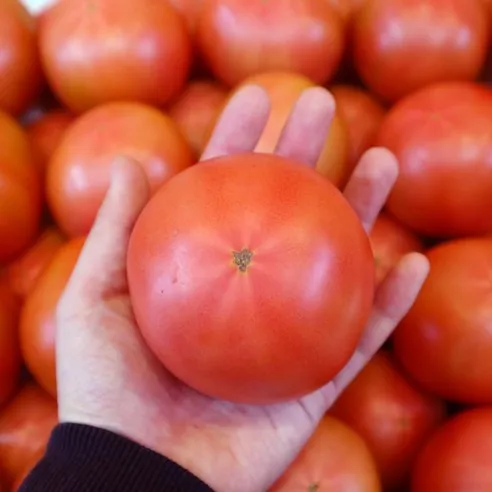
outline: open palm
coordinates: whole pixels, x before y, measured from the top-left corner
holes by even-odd
[[[378,289],[373,311],[359,346],[348,364],[334,380],[316,392],[296,401],[270,406],[237,405],[206,397],[183,385],[165,370],[144,344],[134,320],[126,284],[126,254],[130,232],[149,195],[145,175],[137,163],[121,158],[115,165],[111,187],[58,307],[57,316],[57,368],[60,422],[82,423],[107,429],[126,436],[180,464],[217,491],[260,491],[268,489],[295,457],[331,404],[384,342],[411,305],[427,274],[428,265],[424,257],[416,253],[405,256]],[[277,144],[276,152],[314,167],[321,151],[334,113],[334,100],[328,92],[319,87],[303,92]],[[239,92],[225,109],[202,159],[254,150],[270,112],[266,92],[251,85]],[[369,231],[397,177],[397,164],[393,156],[385,149],[372,149],[363,157],[345,190],[345,195],[359,216],[365,229]]]

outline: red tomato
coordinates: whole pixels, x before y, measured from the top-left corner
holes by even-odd
[[[139,161],[146,171],[152,191],[156,190],[160,185],[172,176],[193,163],[192,153],[176,124],[167,116],[155,108],[137,103],[109,103],[88,112],[79,118],[66,133],[50,163],[47,172],[47,197],[50,208],[57,223],[64,232],[70,236],[84,235],[89,232],[109,185],[111,168],[114,159],[121,155],[132,157]]]
[[[365,151],[369,149],[374,143],[376,136],[385,114],[385,108],[371,95],[362,89],[348,85],[336,85],[330,89],[336,101],[338,114],[345,122],[347,127],[350,152],[351,168],[355,167],[358,161]]]
[[[472,80],[478,76],[485,62],[489,38],[487,14],[480,0],[367,0],[354,18],[353,37],[355,66],[364,81],[373,92],[390,101],[394,101],[410,93],[431,83],[445,81]]]
[[[37,386],[30,384],[25,386],[9,404],[0,413],[0,467],[3,471],[9,483],[13,483],[18,476],[23,473],[26,467],[43,454],[52,430],[58,422],[56,401]]]
[[[409,476],[415,458],[431,432],[443,421],[445,414],[445,407],[442,401],[422,391],[403,375],[387,353],[379,352],[342,394],[335,404],[330,413],[348,424],[364,438],[375,458],[385,488],[399,488]]]
[[[43,77],[38,52],[34,20],[20,1],[16,0],[1,0],[0,5],[0,109],[18,116],[31,105],[40,94],[43,84]]]
[[[385,214],[380,214],[373,227],[369,235],[370,240],[376,264],[376,282],[379,284],[404,255],[411,252],[421,252],[423,249],[423,245],[419,238],[391,217]]]
[[[484,87],[469,83],[449,83],[430,86],[404,99],[393,108],[383,122],[376,143],[393,151],[400,162],[400,174],[387,205],[389,211],[405,225],[427,236],[444,237],[475,235],[492,231],[492,192],[492,121],[492,92]]]
[[[338,190],[315,172],[301,164],[272,155],[252,153],[215,159],[191,168],[168,182],[147,205],[134,228],[128,252],[128,275],[133,307],[144,337],[164,365],[180,379],[205,394],[238,402],[265,403],[290,399],[314,390],[331,379],[343,366],[354,351],[372,305],[374,284],[374,267],[369,242],[356,215]]]
[[[312,436],[294,462],[269,491],[274,492],[323,491],[352,492],[381,492],[381,486],[379,477],[374,460],[366,444],[359,435],[339,420],[328,415],[323,418]]]
[[[183,16],[185,20],[190,32],[193,33],[195,32],[199,16],[200,11],[203,5],[205,0],[169,0],[170,4]]]
[[[306,89],[315,86],[308,79],[300,75],[284,72],[267,72],[262,74],[248,78],[237,90],[248,84],[254,84],[262,86],[267,92],[270,98],[271,108],[269,119],[256,148],[257,152],[269,153],[273,152],[289,116],[302,92]],[[337,113],[334,119],[324,148],[317,165],[317,170],[337,186],[342,187],[346,182],[352,170],[349,158],[349,143],[346,125]]]
[[[41,179],[35,164],[35,159],[28,140],[21,127],[7,114],[0,112],[0,263],[10,260],[24,249],[34,240],[38,230],[41,214]]]
[[[20,306],[19,302],[3,277],[0,280],[0,408],[10,398],[15,390],[18,383],[21,367],[21,361],[17,329],[18,325]]]
[[[66,130],[76,118],[66,110],[54,110],[47,113],[37,120],[27,126],[26,131],[36,155],[42,174],[44,175],[49,162],[60,142]]]
[[[215,126],[216,121],[222,110],[228,96],[228,92],[222,86],[215,82],[211,81],[200,80],[191,82],[189,84],[181,95],[169,109],[169,113],[180,129],[198,158],[203,151]]]
[[[430,274],[414,305],[394,334],[394,347],[396,355],[410,375],[424,387],[448,399],[460,402],[478,404],[492,403],[492,305],[490,301],[489,280],[492,273],[492,238],[473,238],[453,241],[436,246],[426,253],[431,265]]]
[[[56,95],[73,111],[81,112],[106,102],[128,100],[160,105],[165,103],[178,94],[184,85],[191,65],[192,51],[191,43],[184,20],[166,1],[139,0],[137,9],[134,3],[117,0],[98,0],[96,8],[91,2],[75,0],[63,0],[47,11],[40,19],[40,49],[47,76]]]
[[[52,396],[56,398],[55,337],[55,312],[58,301],[70,277],[78,258],[84,242],[84,238],[77,238],[68,242],[59,249],[49,265],[41,275],[33,289],[26,299],[21,314],[19,332],[22,353],[26,366],[39,384]]]
[[[418,457],[412,476],[412,492],[490,492],[492,488],[492,469],[490,465],[490,457],[492,453],[492,408],[484,407],[465,411],[452,418],[436,431]]]
[[[345,40],[343,21],[326,0],[248,0],[206,0],[199,17],[197,31],[198,45],[204,60],[217,78],[231,86],[238,84],[248,77],[262,72],[274,70],[295,72],[304,75],[317,83],[325,83],[334,75],[342,58]]]

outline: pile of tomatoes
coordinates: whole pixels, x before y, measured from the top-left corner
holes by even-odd
[[[54,312],[109,183],[110,164],[116,155],[134,156],[145,168],[152,191],[197,161],[226,102],[237,89],[250,81],[263,86],[271,96],[271,117],[256,150],[271,152],[289,113],[302,91],[317,84],[330,88],[336,99],[337,112],[316,170],[342,188],[360,157],[371,146],[388,147],[399,159],[400,176],[384,210],[370,235],[379,282],[404,253],[423,250],[430,260],[431,272],[413,308],[389,341],[342,395],[283,479],[306,480],[306,491],[328,482],[338,491],[480,492],[492,489],[492,351],[492,90],[486,85],[491,71],[492,1],[488,0],[78,0],[61,0],[34,16],[17,0],[0,0],[0,481],[12,491],[41,456],[57,419],[54,343]],[[280,480],[276,490],[286,490]]]

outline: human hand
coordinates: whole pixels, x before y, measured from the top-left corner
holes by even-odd
[[[384,342],[411,306],[428,272],[428,261],[421,255],[413,253],[404,257],[377,290],[374,307],[360,344],[345,368],[325,387],[296,401],[268,406],[238,405],[209,398],[180,383],[158,362],[146,346],[135,323],[127,290],[126,261],[128,242],[134,223],[150,196],[145,176],[139,165],[121,158],[115,165],[110,189],[57,309],[57,377],[60,421],[95,426],[119,433],[169,458],[190,471],[216,491],[249,492],[267,490],[290,464],[315,429],[319,421],[338,396]],[[314,167],[322,149],[334,112],[334,100],[328,92],[320,88],[312,88],[302,94],[279,140],[276,152]],[[226,108],[204,153],[203,159],[253,150],[268,119],[269,101],[263,90],[253,86],[238,92]],[[397,177],[397,162],[390,152],[383,149],[372,149],[362,158],[345,190],[345,196],[359,216],[365,230],[369,231]]]

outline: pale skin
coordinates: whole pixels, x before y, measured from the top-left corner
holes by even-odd
[[[314,430],[318,422],[340,394],[382,345],[411,306],[428,273],[429,267],[426,257],[412,252],[402,259],[377,290],[373,310],[360,343],[349,362],[332,381],[319,390],[296,401],[270,406],[237,405],[208,398],[181,384],[156,360],[143,341],[134,320],[126,282],[126,253],[132,227],[149,198],[148,182],[138,163],[120,157],[114,164],[110,188],[57,310],[57,367],[59,414],[61,422],[85,424],[114,431],[169,458],[190,471],[216,491],[255,492],[267,490],[290,464]],[[302,93],[280,138],[275,153],[296,159],[305,165],[314,167],[320,153],[335,110],[334,99],[325,89],[313,88]],[[258,87],[250,86],[237,93],[222,114],[202,159],[254,150],[268,117],[269,103],[266,93]],[[393,155],[385,149],[371,149],[362,158],[344,191],[346,197],[360,218],[365,230],[369,232],[397,177],[398,165]]]

